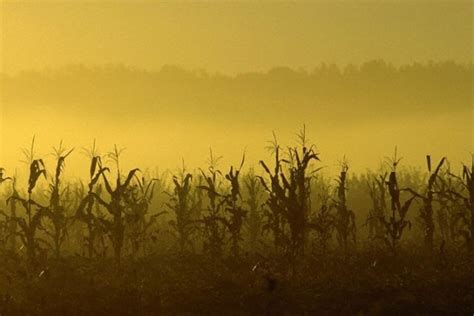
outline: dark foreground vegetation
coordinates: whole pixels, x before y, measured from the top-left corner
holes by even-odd
[[[396,152],[379,171],[361,175],[349,174],[349,163],[344,159],[340,164],[340,172],[333,180],[324,175],[319,154],[307,141],[304,130],[298,136],[298,144],[293,147],[280,147],[275,139],[271,145],[272,161],[260,161],[258,167],[244,172],[245,154],[238,166],[220,168],[218,158],[211,152],[206,168],[190,173],[185,168],[170,177],[155,177],[138,169],[122,170],[120,166],[121,150],[117,147],[101,157],[94,146],[85,151],[91,160],[86,181],[71,183],[62,177],[66,161],[76,152],[60,145],[54,149],[57,165],[46,168],[42,159],[35,154],[34,143],[24,152],[30,176],[20,184],[13,176],[0,168],[0,187],[5,197],[1,204],[0,259],[0,315],[74,315],[239,314],[271,315],[316,314],[371,315],[410,314],[423,315],[446,314],[472,314],[474,310],[474,186],[473,177],[474,165],[451,166],[446,157],[435,160],[428,156],[426,170],[402,169]]]

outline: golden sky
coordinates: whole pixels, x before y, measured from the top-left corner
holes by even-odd
[[[97,64],[121,63],[155,70],[166,64],[176,64],[189,69],[202,68],[213,72],[236,73],[245,71],[266,70],[275,66],[303,67],[310,68],[322,62],[359,63],[376,58],[399,64],[421,61],[449,59],[464,62],[472,60],[472,29],[473,13],[471,1],[309,1],[302,2],[244,1],[221,2],[215,1],[158,2],[145,1],[1,1],[2,68],[9,73],[24,69],[51,67],[73,63]]]
[[[364,95],[352,103],[352,97],[357,91],[334,90],[321,99],[310,94],[321,89],[316,83],[305,93],[296,92],[286,99],[279,94],[278,81],[271,83],[268,91],[253,91],[245,85],[255,79],[220,79],[209,82],[201,96],[199,79],[191,88],[196,98],[179,98],[187,93],[178,86],[167,90],[170,94],[164,96],[141,84],[155,81],[139,77],[135,82],[131,74],[130,85],[115,84],[113,78],[104,85],[106,92],[82,82],[79,93],[74,83],[58,88],[44,79],[31,80],[23,86],[21,77],[15,79],[8,92],[16,101],[0,103],[0,164],[15,169],[20,158],[20,147],[26,146],[35,134],[43,155],[62,139],[71,147],[87,146],[95,137],[105,153],[115,143],[128,148],[127,156],[131,165],[166,168],[179,167],[183,158],[193,167],[203,166],[210,145],[230,163],[238,163],[243,149],[248,151],[249,165],[255,165],[265,153],[263,149],[273,130],[279,134],[283,144],[289,143],[302,125],[307,124],[311,139],[319,146],[326,165],[334,166],[345,154],[358,172],[374,167],[398,145],[408,164],[423,164],[425,155],[430,153],[438,157],[447,153],[457,163],[467,158],[473,147],[472,100],[466,87],[472,84],[472,76],[459,84],[445,80],[450,86],[424,85],[425,76],[413,81],[415,87],[399,81],[390,94],[377,97],[397,105],[396,100],[404,100],[404,117],[368,110],[354,119],[354,113],[366,107]],[[187,70],[198,69],[230,75],[252,71],[265,72],[277,66],[311,70],[322,63],[344,65],[351,63],[358,65],[373,59],[381,59],[396,66],[420,62],[452,60],[457,63],[470,63],[473,59],[473,5],[471,1],[421,1],[237,1],[175,2],[139,1],[0,1],[0,73],[15,74],[22,70],[41,70],[73,64],[95,65],[120,64],[155,71],[166,65],[177,65]],[[75,159],[81,171],[88,168],[83,156],[77,154]],[[248,107],[261,108],[259,113],[272,112],[272,117],[243,111]],[[438,110],[430,112],[430,90],[435,96]],[[410,105],[422,110],[411,116]],[[90,114],[92,108],[103,109],[101,114]],[[376,78],[365,75],[365,79],[377,85]],[[235,113],[241,120],[236,122],[229,119]],[[260,92],[266,94],[259,99],[253,97]],[[465,78],[454,72],[453,78]],[[240,88],[245,90],[244,97],[239,94]],[[156,116],[146,115],[148,110]],[[211,82],[220,82],[218,87]]]

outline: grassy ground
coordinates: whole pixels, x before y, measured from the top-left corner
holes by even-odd
[[[258,315],[311,315],[315,314],[366,315],[427,315],[448,314],[471,315],[474,310],[474,259],[456,254],[442,260],[437,256],[429,257],[414,253],[403,253],[396,257],[377,253],[365,252],[346,256],[328,254],[324,257],[311,256],[292,268],[281,258],[262,258],[246,255],[239,259],[224,259],[212,262],[204,256],[194,255],[177,256],[171,255],[151,257],[144,259],[125,259],[119,269],[108,259],[87,260],[82,258],[71,257],[50,261],[47,267],[28,271],[18,258],[3,258],[1,274],[1,315],[173,315],[177,314]]]

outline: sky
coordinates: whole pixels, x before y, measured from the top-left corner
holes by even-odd
[[[472,61],[472,32],[473,10],[471,1],[309,1],[302,2],[270,1],[181,1],[177,2],[121,1],[1,1],[1,55],[3,72],[12,73],[27,69],[39,69],[74,63],[96,64],[119,63],[149,69],[157,69],[168,64],[229,74],[251,71],[265,71],[276,66],[302,67],[309,69],[322,62],[342,64],[359,63],[378,58],[397,64],[411,63],[416,61],[441,60]]]
[[[471,63],[473,59],[473,3],[469,1],[207,1],[10,1],[0,0],[0,73],[14,75],[26,70],[56,69],[71,64],[96,65],[121,64],[155,72],[165,65],[176,65],[188,70],[197,69],[234,76],[241,73],[264,72],[278,66],[309,70],[322,63],[342,65],[361,64],[372,59],[382,59],[394,65],[450,60],[459,63]],[[44,153],[62,138],[72,147],[86,146],[96,137],[108,150],[116,142],[127,148],[132,157],[130,165],[143,163],[148,166],[180,166],[182,157],[194,168],[204,163],[210,146],[229,158],[229,163],[239,163],[242,151],[247,150],[255,165],[274,129],[285,142],[291,140],[304,123],[310,123],[309,130],[331,162],[324,163],[334,165],[346,153],[358,172],[374,167],[399,144],[408,156],[419,157],[406,162],[422,163],[427,152],[442,156],[444,149],[453,154],[457,162],[467,157],[472,146],[472,111],[456,112],[448,117],[438,116],[415,117],[359,124],[331,129],[327,122],[320,123],[316,118],[299,117],[290,125],[284,123],[285,111],[293,111],[294,101],[289,99],[279,118],[257,127],[213,125],[196,117],[156,122],[134,123],[133,128],[100,116],[84,121],[84,115],[67,117],[60,112],[45,114],[50,104],[37,103],[46,110],[36,114],[27,110],[36,101],[30,92],[23,91],[32,103],[14,104],[0,103],[0,162],[12,169],[19,160],[19,147],[27,146],[32,135],[36,135]],[[17,107],[16,115],[7,117],[6,107]],[[446,127],[451,133],[442,139],[437,136]],[[171,103],[166,106],[179,108],[180,104]],[[73,106],[65,101],[64,108]],[[82,163],[81,168],[87,169],[86,163]],[[350,109],[352,105],[348,103],[343,105]],[[447,99],[446,108],[451,106]]]

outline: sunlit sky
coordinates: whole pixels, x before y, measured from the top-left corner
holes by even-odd
[[[15,74],[23,70],[42,70],[72,64],[98,65],[121,64],[155,71],[166,65],[177,65],[186,69],[199,69],[231,75],[252,71],[266,71],[277,66],[310,69],[323,62],[344,65],[350,63],[359,64],[374,59],[382,59],[395,65],[421,62],[450,60],[460,63],[473,62],[473,1],[309,1],[305,2],[241,1],[232,2],[158,1],[0,1],[0,73]],[[243,149],[253,153],[252,164],[258,161],[272,130],[277,130],[288,141],[304,123],[308,123],[310,133],[334,165],[342,155],[348,155],[358,171],[373,167],[398,144],[410,158],[407,162],[423,163],[425,153],[441,155],[448,151],[458,162],[468,156],[473,143],[469,112],[455,113],[449,119],[449,135],[438,138],[448,119],[444,117],[412,118],[404,121],[376,122],[372,125],[355,125],[330,130],[314,118],[301,117],[297,126],[286,124],[284,114],[272,124],[251,128],[207,125],[197,119],[136,125],[132,131],[115,122],[97,116],[89,121],[76,118],[27,113],[27,106],[23,104],[25,115],[5,118],[1,111],[6,105],[2,102],[0,109],[0,160],[11,169],[18,161],[19,147],[26,146],[34,133],[44,153],[62,138],[71,146],[87,146],[95,137],[108,149],[117,142],[128,149],[134,165],[142,162],[148,166],[179,166],[183,157],[196,167],[205,161],[209,146],[214,146],[233,163],[238,163]]]
[[[9,73],[24,69],[51,67],[72,63],[100,64],[109,63],[122,63],[155,70],[165,64],[175,64],[188,68],[199,68],[226,73],[263,70],[276,66],[304,67],[308,69],[321,62],[360,63],[370,59],[381,58],[396,64],[420,61],[449,59],[466,62],[472,60],[472,32],[473,10],[471,1],[348,1],[280,2],[243,1],[229,2],[208,1],[202,2],[102,1],[2,1],[1,15],[2,63],[3,71]]]

